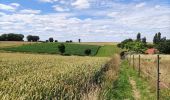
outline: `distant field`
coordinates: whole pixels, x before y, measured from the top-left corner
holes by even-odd
[[[13,47],[20,46],[24,44],[32,44],[36,42],[24,42],[20,41],[22,42],[14,41],[2,41],[4,42],[0,41],[0,48]]]
[[[121,50],[115,45],[104,45],[106,46],[101,46],[96,56],[99,57],[110,57],[117,53],[119,54]]]
[[[83,43],[79,43],[82,44],[95,45],[103,46],[106,45],[117,45],[119,43],[115,42],[81,42]]]
[[[92,80],[96,81],[98,76],[97,76],[102,67],[109,59],[110,58],[100,57],[93,57],[63,56],[49,55],[33,54],[11,53],[0,53],[0,100],[82,100],[80,99],[83,95],[83,93],[88,92],[90,87],[93,85]]]
[[[3,48],[2,50],[10,51],[15,52],[24,52],[39,53],[57,54],[59,54],[58,47],[58,45],[61,43],[33,43],[35,44],[31,44],[23,45],[15,47]],[[100,46],[95,45],[79,44],[69,43],[65,43],[66,48],[66,52],[65,52],[66,54],[75,55],[83,55],[81,56],[85,55],[84,52],[86,49],[90,49],[92,50],[91,55],[93,56],[94,54],[95,56]]]

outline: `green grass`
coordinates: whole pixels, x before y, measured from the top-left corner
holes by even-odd
[[[58,45],[61,43],[36,43],[34,44],[26,44],[21,46],[15,47],[6,48],[2,48],[2,50],[10,51],[15,52],[24,52],[39,53],[57,54],[59,54],[60,53],[58,49]],[[85,55],[84,52],[86,49],[90,49],[92,50],[91,54],[92,56],[96,55],[97,52],[100,46],[94,45],[77,44],[69,43],[64,43],[66,47],[66,51],[65,54],[74,55],[79,55],[83,56]]]
[[[100,48],[96,56],[99,57],[110,57],[117,53],[120,53],[121,50],[115,45],[107,45],[100,47]]]
[[[119,75],[118,79],[114,82],[113,82],[109,88],[105,90],[105,99],[108,100],[126,100],[124,99],[130,100],[134,100],[133,96],[132,89],[131,85],[129,81],[129,74],[127,70],[128,70],[126,66],[126,62],[123,62],[121,66]]]

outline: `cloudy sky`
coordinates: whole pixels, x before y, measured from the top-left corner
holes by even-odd
[[[60,41],[70,40],[77,41],[78,38],[80,38],[84,41],[98,41],[102,42],[117,41],[121,41],[127,38],[136,38],[136,34],[141,31],[142,37],[146,36],[148,41],[152,41],[153,35],[158,32],[161,32],[164,37],[170,38],[170,0],[0,0],[0,34],[5,33],[20,33],[26,36],[30,34],[35,35],[40,35],[41,40],[45,40],[51,37]]]

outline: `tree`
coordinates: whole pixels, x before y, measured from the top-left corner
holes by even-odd
[[[87,49],[83,52],[88,56],[91,54],[91,49]]]
[[[2,34],[0,37],[0,41],[23,41],[24,35],[20,34],[10,33],[8,34]]]
[[[55,42],[58,42],[58,40],[55,40]]]
[[[158,43],[161,42],[161,33],[159,32],[158,31],[157,38]]]
[[[65,54],[65,45],[64,44],[60,44],[59,46],[58,44],[58,49],[61,54],[63,55],[64,52]]]
[[[40,39],[39,36],[35,36],[29,35],[28,34],[27,39],[30,43],[31,41],[36,42]]]
[[[137,41],[141,41],[141,34],[139,32],[137,35]]]
[[[146,43],[147,45],[146,38],[147,37],[142,38],[142,44],[143,42],[146,46]]]
[[[81,42],[81,39],[78,39],[79,43]]]
[[[133,41],[132,39],[125,39],[125,40],[118,44],[117,46],[120,48],[124,49],[126,44],[130,42],[134,42]]]
[[[51,36],[49,39],[49,42],[53,42],[54,40]]]
[[[155,47],[159,50],[159,52],[167,54],[170,54],[170,40],[165,40],[167,41],[161,42]]]

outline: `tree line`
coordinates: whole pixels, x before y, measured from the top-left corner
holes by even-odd
[[[22,34],[10,33],[8,34],[4,34],[0,35],[0,41],[24,41],[23,38],[24,40],[24,35]],[[35,35],[29,35],[26,37],[27,41],[32,42],[39,42],[37,41],[44,42],[58,42],[58,40],[54,40],[53,37],[50,37],[48,40],[44,41],[40,41],[40,37]],[[67,40],[64,42],[68,43],[72,43],[74,41],[70,40]],[[79,44],[81,41],[81,39],[78,39]]]
[[[145,53],[146,50],[150,48],[154,48],[159,50],[160,53],[169,54],[170,54],[170,40],[167,40],[166,37],[163,37],[162,39],[161,34],[159,31],[158,34],[157,32],[153,38],[153,44],[149,43],[147,43],[146,38],[146,37],[141,38],[141,33],[138,33],[135,40],[131,39],[132,38],[126,39],[117,45],[120,48],[125,49],[132,52],[141,53]]]

